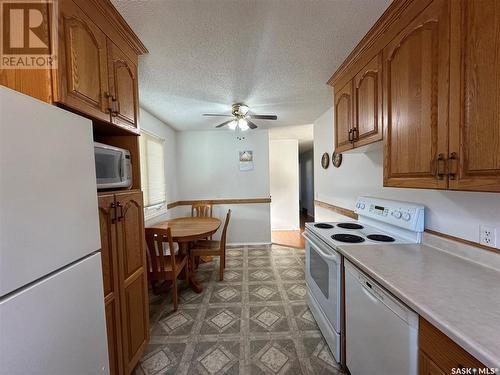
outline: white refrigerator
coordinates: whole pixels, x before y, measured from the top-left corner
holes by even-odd
[[[77,115],[0,86],[0,374],[75,375],[109,374],[104,304],[92,129],[91,121]]]

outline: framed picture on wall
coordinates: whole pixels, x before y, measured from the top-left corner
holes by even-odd
[[[253,151],[249,150],[244,150],[246,151],[240,151],[239,154],[239,167],[240,171],[250,171],[254,169],[253,156]]]

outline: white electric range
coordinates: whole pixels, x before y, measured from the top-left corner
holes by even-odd
[[[343,222],[306,223],[304,234],[306,241],[306,272],[307,300],[310,309],[337,362],[341,362],[340,343],[341,336],[340,325],[342,293],[341,286],[341,255],[336,251],[339,246],[359,245],[368,246],[376,244],[403,244],[420,243],[424,226],[424,206],[405,202],[368,197],[358,197],[355,211],[358,215],[358,220],[347,220]]]

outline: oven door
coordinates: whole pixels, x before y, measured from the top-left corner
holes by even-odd
[[[124,180],[124,155],[122,151],[114,149],[111,147],[105,147],[95,146],[95,160],[96,170],[97,186],[99,189],[104,188],[104,189],[108,188],[127,187],[128,182]]]
[[[310,233],[303,233],[306,240],[306,284],[310,292],[322,311],[329,323],[336,332],[340,334],[340,255],[335,251],[324,244],[319,239],[315,239]]]

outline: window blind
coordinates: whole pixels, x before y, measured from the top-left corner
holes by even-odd
[[[143,191],[145,207],[153,206],[166,202],[166,187],[164,161],[164,140],[145,131],[141,131],[140,140],[141,170],[141,183]]]

